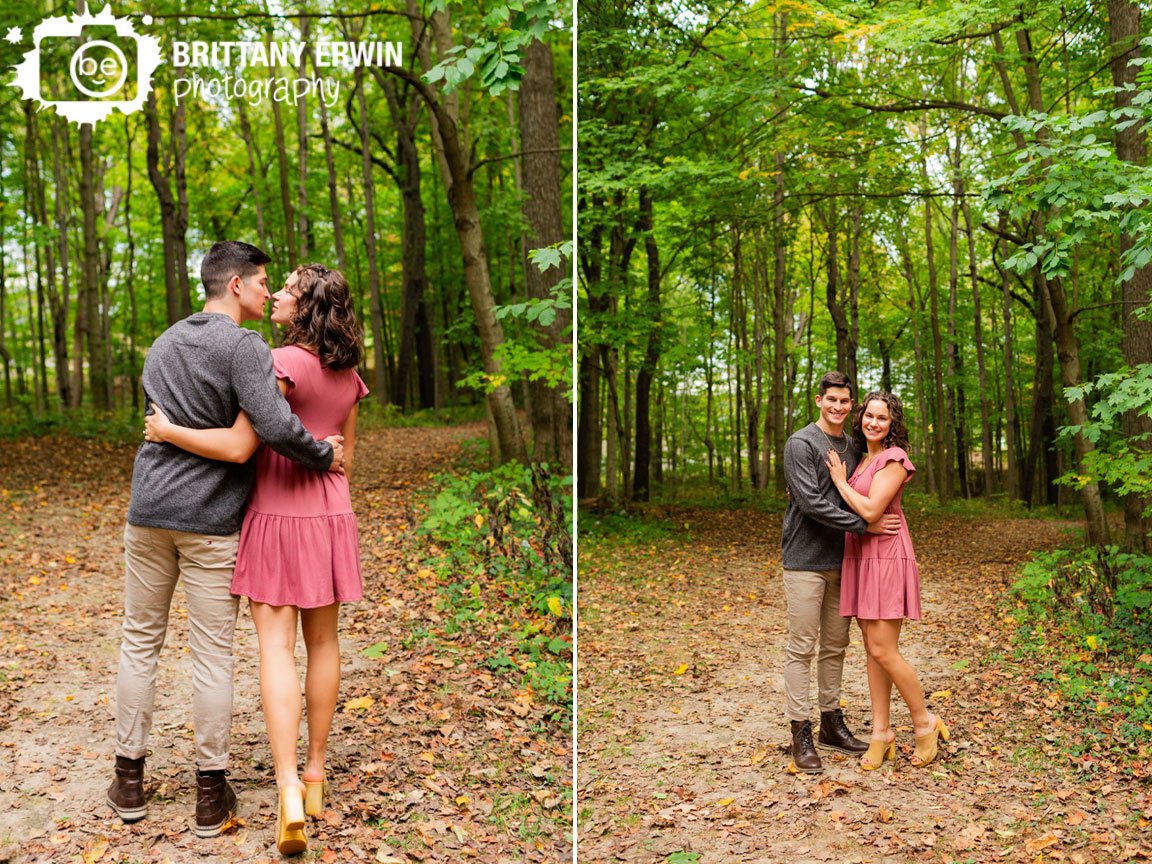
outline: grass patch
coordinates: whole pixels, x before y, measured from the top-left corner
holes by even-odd
[[[954,498],[942,504],[937,495],[920,491],[906,491],[902,497],[902,509],[907,513],[957,518],[1063,520],[1082,518],[1082,509],[1077,505],[1054,506],[1050,505],[1036,505],[1029,507],[1025,503],[1002,494],[972,498]]]
[[[361,401],[357,421],[358,428],[371,429],[385,428],[440,427],[457,426],[486,420],[485,408],[483,403],[447,406],[436,409],[411,409],[405,412],[391,404],[381,405],[374,397]]]
[[[129,408],[122,408],[107,416],[99,417],[86,409],[69,412],[57,412],[36,416],[29,411],[0,409],[0,439],[9,440],[64,434],[81,439],[105,441],[120,444],[136,444],[141,441],[142,417],[140,413]]]

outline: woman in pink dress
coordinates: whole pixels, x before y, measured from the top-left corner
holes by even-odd
[[[853,436],[865,456],[849,479],[844,464],[832,449],[827,463],[833,480],[845,503],[869,523],[886,514],[900,515],[901,525],[898,535],[847,534],[841,574],[840,615],[857,618],[867,652],[867,670],[873,718],[870,746],[859,763],[864,770],[876,770],[886,759],[895,760],[895,735],[890,718],[891,691],[894,683],[909,708],[915,732],[914,766],[926,766],[936,759],[939,738],[948,739],[949,731],[943,720],[927,711],[923,690],[915,671],[899,652],[899,638],[904,618],[921,618],[919,574],[908,527],[900,506],[902,489],[915,471],[907,453],[908,437],[900,400],[891,393],[875,391],[864,397],[854,417]]]
[[[314,471],[261,446],[245,413],[231,429],[192,429],[172,425],[157,405],[147,420],[147,440],[164,441],[209,458],[243,463],[257,451],[257,476],[241,531],[231,592],[248,598],[259,641],[261,696],[279,794],[279,814],[276,835],[279,852],[293,855],[306,850],[305,817],[323,814],[326,748],[337,702],[340,677],[340,655],[337,629],[340,604],[362,597],[357,526],[350,499],[348,472],[353,460],[358,402],[369,392],[355,370],[363,355],[363,334],[355,316],[348,284],[341,273],[314,263],[297,268],[273,297],[272,321],[284,329],[283,346],[272,351],[279,385],[293,411],[315,438],[343,435],[344,473]],[[298,774],[297,741],[301,717],[301,696],[294,656],[298,618],[307,650],[305,695],[308,711],[308,751],[302,774]]]

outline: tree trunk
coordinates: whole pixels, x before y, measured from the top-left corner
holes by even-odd
[[[387,364],[385,354],[384,328],[376,237],[375,210],[375,190],[370,141],[369,124],[364,93],[364,79],[362,67],[357,66],[354,73],[354,83],[360,118],[360,142],[362,158],[362,177],[365,200],[365,247],[368,269],[368,286],[373,337],[373,351],[374,365],[373,376],[375,396],[382,405],[388,402]]]
[[[995,490],[993,440],[988,382],[984,352],[984,338],[979,279],[976,255],[976,242],[970,210],[964,195],[964,186],[962,180],[958,180],[958,193],[961,198],[968,242],[969,279],[972,287],[974,311],[974,337],[980,398],[980,410],[982,465],[984,495],[991,495]]]
[[[444,182],[462,252],[465,279],[481,342],[482,365],[489,383],[487,396],[500,445],[500,460],[526,461],[526,450],[510,388],[502,371],[499,350],[505,341],[502,327],[496,316],[486,249],[473,182],[468,150],[463,131],[459,106],[451,95],[442,97],[417,75],[405,68],[387,66],[386,71],[411,83],[427,104],[434,118],[433,135],[437,145]],[[431,17],[431,25],[442,57],[453,46],[447,12],[434,12]],[[410,9],[416,4],[409,0]]]
[[[1118,88],[1114,96],[1116,109],[1131,109],[1136,93],[1136,78],[1139,67],[1131,63],[1140,57],[1140,8],[1130,0],[1109,0],[1110,38],[1112,45],[1111,71],[1114,86]],[[1136,318],[1133,312],[1149,303],[1152,292],[1152,263],[1138,269],[1122,286],[1122,330],[1121,347],[1125,362],[1130,367],[1152,363],[1152,322]],[[1125,548],[1145,553],[1152,551],[1152,518],[1144,517],[1144,511],[1152,505],[1152,500],[1134,493],[1124,498],[1125,528]],[[1120,161],[1143,166],[1146,161],[1146,131],[1142,121],[1116,131],[1116,153]],[[1137,447],[1147,452],[1152,451],[1152,419],[1132,409],[1122,417],[1122,432]],[[1119,248],[1121,257],[1134,247],[1136,241],[1130,234],[1121,234]]]
[[[933,360],[933,389],[935,397],[935,415],[933,425],[932,456],[938,496],[942,502],[947,501],[951,493],[951,477],[948,459],[947,416],[943,377],[943,355],[939,316],[939,303],[933,240],[931,205],[931,198],[926,195],[930,188],[927,166],[926,126],[922,125],[920,131],[921,157],[921,181],[925,195],[923,199],[923,211],[930,320]]]
[[[56,389],[61,406],[69,409],[78,407],[78,394],[73,384],[69,369],[68,321],[71,292],[68,247],[68,187],[60,151],[61,129],[66,135],[66,124],[60,118],[54,118],[50,133],[53,157],[53,176],[56,190],[55,213],[58,245],[45,244],[46,284],[52,327],[53,354],[56,372]],[[45,186],[38,160],[39,137],[35,130],[34,111],[30,116],[32,135],[29,140],[35,142],[30,155],[34,162],[30,175],[33,188],[28,190],[37,220],[42,225],[48,226]],[[60,291],[57,282],[57,259],[60,263]],[[27,108],[31,113],[31,103],[26,103]]]
[[[308,209],[307,179],[308,173],[308,115],[306,93],[296,101],[298,152],[298,186],[297,223],[299,238],[299,251],[301,263],[308,261],[310,245],[310,224],[307,213]],[[303,16],[299,19],[300,33],[300,41],[306,46],[309,42],[309,32],[311,19],[307,16]],[[307,77],[306,65],[308,61],[307,53],[302,52],[300,56],[300,65],[299,74],[302,79]]]
[[[402,258],[402,297],[400,327],[392,401],[397,407],[404,409],[409,402],[408,390],[415,360],[419,382],[419,401],[421,408],[433,407],[435,400],[433,350],[425,298],[426,280],[425,256],[426,252],[425,213],[421,195],[421,179],[420,164],[415,135],[418,118],[418,104],[415,99],[400,98],[393,78],[381,75],[381,84],[387,98],[396,136],[396,166],[403,210]]]
[[[778,151],[774,156],[776,173],[773,197],[774,212],[773,239],[773,262],[774,266],[773,285],[773,371],[771,388],[773,437],[772,448],[774,463],[774,487],[778,492],[785,487],[783,453],[788,431],[785,424],[785,408],[786,396],[791,390],[785,388],[786,338],[787,305],[786,288],[786,255],[784,209],[784,155]]]
[[[527,48],[524,55],[524,74],[519,91],[519,120],[523,173],[523,213],[527,227],[524,251],[560,243],[566,239],[561,203],[562,175],[552,51],[548,45],[536,38]],[[564,388],[540,381],[531,383],[532,422],[534,431],[534,458],[566,466],[571,463],[571,407],[564,395]],[[544,273],[525,259],[524,265],[528,298],[548,299],[555,285],[567,275],[562,267],[555,267]],[[558,309],[555,321],[542,329],[545,349],[553,351],[568,341],[571,327],[571,311]]]
[[[639,193],[639,208],[638,229],[643,234],[647,263],[647,288],[645,316],[650,322],[645,354],[636,379],[635,432],[635,458],[632,487],[632,500],[647,501],[650,496],[650,446],[651,442],[650,403],[651,387],[659,358],[662,321],[659,253],[654,233],[653,200],[649,189],[642,187]]]
[[[287,270],[294,270],[300,262],[296,231],[296,214],[292,203],[289,180],[289,169],[286,148],[284,125],[281,115],[279,101],[270,99],[273,115],[279,186],[285,230],[285,243],[288,255]],[[269,77],[279,74],[271,65],[268,70]]]
[[[836,339],[836,369],[845,373],[855,388],[856,384],[854,376],[847,371],[848,360],[849,324],[840,297],[838,250],[838,232],[837,219],[834,207],[830,203],[826,226],[828,240],[827,263],[826,301],[833,322]]]
[[[172,124],[172,165],[162,170],[160,159],[161,132],[155,94],[151,92],[145,105],[145,112],[148,125],[148,139],[146,159],[150,181],[159,199],[161,214],[161,226],[164,249],[167,323],[170,325],[192,313],[187,271],[186,233],[188,224],[186,189],[184,177],[185,143],[185,123],[183,102],[176,106]],[[173,195],[171,179],[174,173],[177,184],[177,195]]]
[[[964,400],[960,377],[962,361],[956,336],[957,294],[959,278],[959,217],[960,203],[959,198],[953,197],[949,223],[949,300],[946,330],[947,338],[947,364],[946,383],[948,428],[946,438],[950,443],[954,442],[955,461],[950,453],[947,461],[949,466],[949,498],[955,490],[951,486],[951,470],[955,467],[960,486],[960,495],[965,498],[969,497],[967,477],[967,456],[964,431]]]
[[[95,169],[92,141],[93,125],[83,124],[80,128],[79,139],[81,170],[79,191],[83,216],[83,271],[87,354],[89,370],[90,390],[93,409],[101,415],[110,411],[112,400],[111,388],[112,382],[106,362],[103,317],[108,311],[101,303],[102,295],[99,267],[99,245],[96,222],[97,213]]]
[[[1064,388],[1077,387],[1083,383],[1080,366],[1079,346],[1066,296],[1060,278],[1046,279],[1037,264],[1036,271],[1043,293],[1050,304],[1053,317],[1057,352]],[[1080,490],[1090,542],[1101,546],[1107,543],[1109,535],[1098,482],[1089,480]],[[1040,78],[1028,30],[1022,28],[1015,32],[1028,87],[1030,108],[1035,112],[1044,111]],[[1082,426],[1088,422],[1088,411],[1083,398],[1068,402],[1069,416],[1073,425]],[[1082,461],[1096,447],[1079,431],[1074,437],[1074,446],[1078,461]],[[1043,214],[1035,214],[1031,225],[1034,237],[1044,232]]]
[[[1003,363],[1005,379],[1005,445],[1007,456],[1005,487],[1009,500],[1015,500],[1022,497],[1017,453],[1019,439],[1018,422],[1016,414],[1015,396],[1012,316],[1012,300],[1009,284],[1009,274],[997,264],[1001,278],[1003,311],[1002,309],[1004,342]],[[1000,218],[1001,229],[1006,225],[1006,215],[1001,211]]]

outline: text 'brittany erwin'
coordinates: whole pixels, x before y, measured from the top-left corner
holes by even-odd
[[[173,41],[172,46],[172,64],[177,67],[197,67],[204,66],[245,68],[249,66],[298,66],[308,43],[299,41],[254,42],[238,41],[209,42],[205,41]],[[403,66],[403,42],[371,42],[319,41],[311,44],[310,54],[316,67]]]

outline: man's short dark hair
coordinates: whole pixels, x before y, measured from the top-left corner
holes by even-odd
[[[819,395],[823,396],[829,388],[845,388],[849,390],[850,395],[854,400],[854,387],[852,383],[844,373],[837,371],[832,371],[825,374],[821,379],[819,383]]]
[[[201,267],[201,280],[204,287],[206,299],[217,299],[223,297],[229,281],[236,274],[243,280],[247,280],[272,259],[256,246],[238,241],[222,241],[214,244],[203,260]]]

